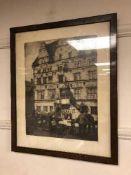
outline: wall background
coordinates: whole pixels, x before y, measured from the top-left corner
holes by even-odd
[[[130,164],[131,160],[131,106],[130,108],[131,100],[131,57],[130,59],[131,51],[131,14],[130,16],[131,0],[92,0],[94,1],[86,0],[47,0],[49,1],[43,0],[21,0],[0,0],[0,139],[0,175],[38,175],[47,174],[45,175],[55,174],[59,175],[64,174],[72,175],[73,174],[77,175],[81,174],[100,175],[104,175],[106,172],[106,175],[131,175],[131,168]],[[69,19],[84,17],[102,14],[110,13],[117,12],[118,14],[118,95],[119,101],[118,100],[119,137],[119,165],[117,166],[108,165],[93,163],[79,161],[34,155],[17,153],[11,152],[10,129],[10,60],[9,37],[9,29],[10,27],[42,23],[55,21]]]

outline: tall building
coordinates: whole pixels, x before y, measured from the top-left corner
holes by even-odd
[[[39,113],[47,113],[55,111],[56,105],[60,105],[62,112],[66,112],[71,113],[73,118],[77,118],[80,113],[78,109],[80,105],[84,105],[88,106],[89,111],[96,121],[97,119],[97,68],[95,64],[97,61],[97,54],[96,50],[79,51],[74,48],[68,43],[66,39],[61,39],[56,41],[48,42],[41,42],[41,45],[38,56],[35,60],[32,65],[33,71],[33,79],[35,87],[34,88],[34,102],[35,110]]]

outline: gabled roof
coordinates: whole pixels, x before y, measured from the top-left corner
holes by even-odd
[[[38,56],[32,64],[32,68],[36,67],[40,64],[38,64],[39,60]]]
[[[51,43],[47,44],[46,42],[42,42],[41,45],[40,50],[39,48],[39,53],[37,57],[33,63],[32,66],[33,68],[39,65],[39,61],[42,57],[44,60],[45,56],[45,53],[42,51],[46,50],[47,51],[47,55],[49,59],[49,63],[52,63],[54,60],[54,56],[56,48],[57,48],[58,40],[55,41],[54,41]],[[43,53],[43,58],[42,56]]]

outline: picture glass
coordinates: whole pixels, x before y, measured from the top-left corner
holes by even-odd
[[[12,28],[12,44],[11,42],[12,60],[12,149],[15,151],[57,156],[83,160],[89,160],[98,162],[117,163],[117,132],[116,79],[116,28],[112,26],[113,15],[108,15],[99,17],[72,20],[64,23],[62,22],[50,23],[41,25]],[[96,22],[88,22],[92,19]],[[14,89],[16,90],[14,94]]]
[[[16,63],[17,75],[19,78],[16,83],[18,99],[17,100],[17,112],[18,116],[17,120],[18,144],[20,146],[26,146],[57,150],[82,153],[87,153],[110,156],[110,85],[110,49],[109,22],[103,22],[94,24],[78,26],[58,28],[59,29],[50,29],[41,31],[27,32],[16,34],[16,54],[17,58]],[[79,143],[81,145],[79,149],[78,148]]]

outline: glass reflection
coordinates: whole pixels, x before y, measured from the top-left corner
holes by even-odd
[[[82,39],[68,40],[67,42],[77,50],[89,50],[98,49],[109,48],[110,44],[110,38],[109,36],[105,36],[103,37],[98,37],[90,38]]]

